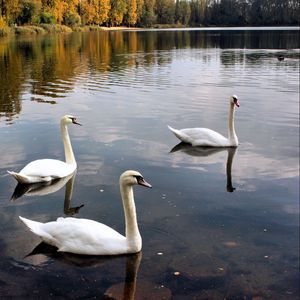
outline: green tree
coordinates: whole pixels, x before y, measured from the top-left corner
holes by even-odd
[[[190,20],[191,12],[191,8],[190,3],[186,0],[178,0],[176,1],[175,14],[175,23],[177,23],[185,25],[189,24]]]
[[[155,10],[156,12],[157,18],[157,22],[160,24],[173,24],[175,20],[175,4],[173,0],[156,0]]]
[[[142,11],[141,21],[142,25],[146,27],[150,27],[156,22],[155,7],[155,0],[145,0],[144,2],[143,13]]]
[[[33,23],[39,23],[39,18],[41,10],[41,1],[39,0],[33,0],[35,1],[27,0],[23,0],[21,3],[21,10],[19,15],[16,19],[18,24]]]

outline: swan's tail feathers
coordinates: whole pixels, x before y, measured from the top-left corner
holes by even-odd
[[[178,134],[179,130],[175,129],[168,125],[167,125],[170,130],[178,137]]]
[[[42,236],[44,235],[44,231],[41,229],[41,225],[44,223],[34,221],[24,218],[20,216],[19,215],[20,220],[35,234],[41,237]]]
[[[174,132],[175,131],[177,130],[171,127],[172,126],[167,125],[167,126],[170,130]]]
[[[180,130],[175,129],[168,125],[168,127],[174,134],[177,138],[184,142],[185,142],[182,137],[182,132],[181,134]]]
[[[18,173],[11,171],[6,171],[11,175],[20,183],[30,183],[30,182],[27,177],[19,173]]]

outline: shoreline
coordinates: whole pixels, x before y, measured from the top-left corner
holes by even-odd
[[[200,30],[198,29],[207,30],[219,29],[226,30],[262,30],[267,29],[271,30],[274,29],[278,30],[283,29],[296,30],[300,30],[300,27],[296,26],[250,26],[240,27],[225,26],[221,27],[217,26],[201,27],[203,26],[193,27],[187,27],[182,25],[174,24],[157,24],[150,28],[140,27],[114,26],[109,27],[93,25],[88,26],[84,26],[70,27],[65,25],[53,24],[39,24],[37,25],[26,25],[10,27],[5,27],[4,29],[0,29],[0,38],[10,36],[37,35],[50,34],[79,32],[100,31],[110,31],[151,30],[183,30],[181,29]]]
[[[15,35],[40,35],[52,33],[68,33],[77,32],[100,31],[114,31],[133,30],[141,29],[137,27],[115,26],[111,27],[100,26],[90,25],[92,26],[74,27],[70,27],[65,25],[53,24],[39,24],[37,25],[26,25],[10,27],[6,27],[0,30],[0,37],[3,37]]]

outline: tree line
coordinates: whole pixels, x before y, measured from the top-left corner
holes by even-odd
[[[299,25],[299,0],[0,0],[0,23],[4,23],[10,26],[16,25],[45,23],[48,24],[61,24],[69,26],[82,26],[87,25],[110,26],[127,26],[150,27],[156,24],[165,24],[189,26],[250,26]]]

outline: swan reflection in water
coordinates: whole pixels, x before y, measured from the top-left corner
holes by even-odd
[[[179,151],[183,152],[191,156],[202,157],[207,157],[215,154],[219,152],[227,150],[228,153],[227,158],[226,168],[227,182],[227,191],[230,192],[234,192],[235,189],[232,184],[232,171],[231,173],[233,159],[238,148],[234,147],[221,148],[211,147],[197,147],[181,142],[175,146],[171,149],[170,153],[178,152]]]
[[[79,211],[84,205],[82,204],[79,206],[71,207],[71,201],[73,192],[73,188],[75,180],[76,174],[76,170],[74,173],[66,177],[59,179],[54,180],[50,182],[44,182],[29,184],[24,184],[18,183],[11,197],[13,201],[23,196],[43,196],[54,193],[58,191],[66,185],[64,204],[64,215],[70,216],[78,213]]]
[[[25,258],[37,255],[43,255],[50,259],[54,259],[62,263],[70,266],[74,266],[82,268],[88,267],[89,268],[93,267],[98,268],[113,260],[122,258],[126,258],[126,263],[125,276],[123,282],[111,285],[105,292],[104,296],[110,299],[135,300],[137,280],[137,276],[140,264],[142,257],[142,251],[135,254],[122,255],[116,256],[91,256],[81,255],[64,252],[58,252],[56,247],[47,244],[43,242],[41,242]]]

